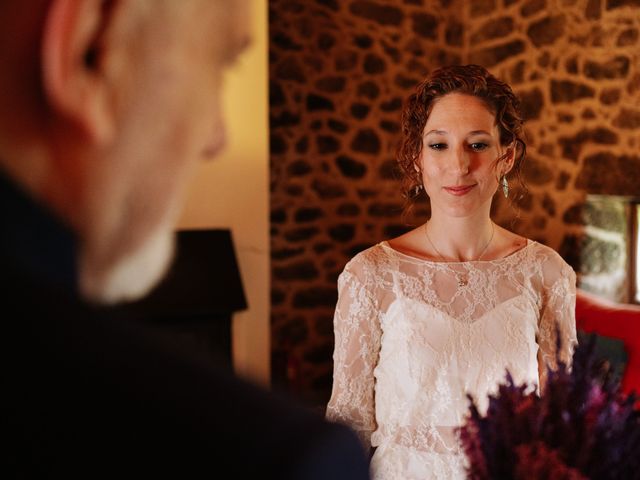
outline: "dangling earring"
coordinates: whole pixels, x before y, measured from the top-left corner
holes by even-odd
[[[502,182],[501,181],[502,186],[502,190],[505,197],[506,198],[508,198],[509,192],[509,187],[508,182],[506,178],[506,175],[503,175]]]
[[[418,184],[414,187],[413,192],[413,196],[414,198],[418,196],[423,188],[423,186],[422,184]]]

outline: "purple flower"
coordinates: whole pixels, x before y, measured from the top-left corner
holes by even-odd
[[[471,395],[467,421],[459,430],[462,445],[469,461],[468,478],[477,480],[494,479],[527,479],[531,480],[554,479],[640,479],[640,412],[636,407],[637,398],[635,392],[629,395],[623,394],[609,364],[594,356],[595,338],[593,334],[588,340],[579,344],[574,351],[571,368],[561,362],[557,354],[557,369],[548,371],[547,382],[543,393],[539,396],[532,392],[528,385],[516,385],[509,373],[495,395],[490,396],[486,413],[481,415]]]

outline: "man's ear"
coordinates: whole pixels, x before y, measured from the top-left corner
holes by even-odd
[[[104,48],[108,48],[104,38],[112,18],[115,0],[51,0],[45,21],[42,42],[42,66],[43,84],[46,100],[53,114],[62,117],[86,134],[89,140],[99,143],[108,142],[114,133],[115,123],[113,116],[113,105],[110,99],[109,81],[102,68],[101,62]]]

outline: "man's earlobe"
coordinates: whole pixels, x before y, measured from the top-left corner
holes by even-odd
[[[110,21],[110,9],[104,9],[104,0],[51,0],[46,17],[41,46],[42,80],[45,97],[52,115],[68,122],[86,135],[88,140],[100,143],[108,142],[113,134],[114,121],[108,83],[99,65],[103,38],[106,28],[106,23]]]

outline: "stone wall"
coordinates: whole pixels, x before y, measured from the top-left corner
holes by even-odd
[[[269,5],[270,53],[272,320],[273,383],[321,405],[326,401],[331,384],[333,340],[332,317],[336,299],[336,278],[348,259],[362,249],[407,230],[409,223],[425,222],[429,213],[429,204],[421,204],[408,219],[401,218],[402,204],[394,161],[402,103],[416,85],[431,69],[450,63],[479,63],[510,83],[522,98],[527,120],[528,157],[524,173],[530,192],[516,205],[496,197],[493,216],[497,222],[555,248],[574,266],[584,234],[583,206],[586,193],[636,195],[640,189],[640,4],[639,0],[377,0],[272,0]]]

